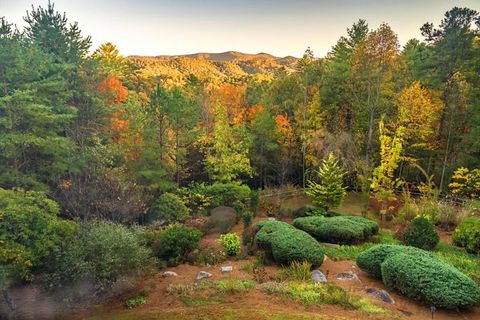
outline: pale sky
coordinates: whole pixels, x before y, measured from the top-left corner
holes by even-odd
[[[340,0],[328,1],[298,0],[294,1],[278,0],[203,0],[55,0],[56,10],[66,13],[70,21],[77,21],[84,35],[91,35],[94,49],[100,44],[109,41],[117,45],[123,55],[157,55],[184,54],[202,52],[221,52],[233,50],[249,53],[267,52],[279,56],[301,56],[309,45],[317,57],[323,57],[341,36],[345,34],[347,28],[360,18],[366,19],[371,29],[383,22],[388,22],[398,35],[402,46],[409,39],[414,37],[422,39],[419,28],[428,21],[438,25],[445,11],[455,6],[464,6],[480,11],[480,0]],[[0,16],[4,16],[11,23],[23,26],[23,17],[32,4],[46,6],[49,0],[0,0]]]

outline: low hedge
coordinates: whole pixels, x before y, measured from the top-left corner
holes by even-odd
[[[472,306],[480,302],[480,291],[475,282],[452,266],[439,260],[432,254],[419,248],[397,245],[379,245],[362,252],[357,259],[357,265],[368,274],[381,279],[386,286],[396,290],[409,297],[437,307],[452,308]]]
[[[306,232],[299,230],[286,223],[278,221],[264,221],[257,224],[259,230],[255,237],[258,246],[271,253],[274,260],[281,264],[288,264],[294,261],[308,261],[315,267],[320,266],[324,259],[324,253],[322,248],[316,240]]]
[[[383,283],[387,286],[397,290],[401,293],[409,297],[437,307],[450,308],[457,308],[473,306],[480,302],[480,291],[475,282],[452,266],[438,260],[425,255],[414,255],[402,253],[388,258],[381,266]]]
[[[467,219],[457,227],[453,235],[453,243],[458,246],[463,247],[470,253],[480,253],[480,219],[473,217]]]
[[[416,255],[418,256],[423,255],[427,255],[433,258],[434,256],[430,253],[425,251],[418,248],[408,246],[398,245],[388,245],[384,244],[375,246],[361,253],[357,258],[356,262],[359,267],[370,275],[376,278],[380,279],[382,278],[381,269],[381,265],[385,260],[394,255],[402,253]]]
[[[303,230],[321,241],[333,243],[346,244],[350,244],[363,241],[378,233],[379,229],[378,224],[375,222],[361,217],[353,216],[341,216],[329,217],[314,216],[310,217],[306,217],[298,218],[293,221],[293,225],[297,228]]]

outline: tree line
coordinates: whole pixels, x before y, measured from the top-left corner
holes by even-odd
[[[448,11],[438,25],[429,22],[420,27],[424,38],[409,40],[402,48],[395,32],[386,22],[373,30],[362,18],[354,23],[323,58],[316,58],[309,48],[297,62],[295,72],[279,69],[269,78],[250,75],[215,82],[191,73],[183,83],[176,83],[155,74],[144,75],[141,60],[122,57],[114,44],[106,43],[93,51],[90,37],[85,35],[50,3],[46,8],[34,7],[25,15],[26,28],[19,30],[2,18],[0,28],[0,188],[43,191],[60,204],[64,217],[86,219],[97,217],[120,221],[132,221],[144,214],[154,198],[165,192],[197,182],[242,182],[259,189],[288,184],[304,186],[327,155],[333,152],[347,173],[343,181],[352,189],[395,189],[398,179],[416,185],[429,181],[442,191],[447,191],[451,177],[459,167],[474,169],[480,167],[480,14],[474,10],[456,7]]]

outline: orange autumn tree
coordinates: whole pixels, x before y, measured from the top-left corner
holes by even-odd
[[[285,183],[287,175],[288,174],[295,157],[296,153],[295,151],[296,141],[293,128],[288,118],[287,114],[278,114],[275,118],[277,132],[279,133],[278,137],[278,141],[281,147],[279,154],[280,165],[279,176],[279,181],[282,185]]]
[[[97,89],[101,93],[105,95],[107,100],[108,105],[114,108],[111,117],[111,123],[112,139],[120,144],[122,142],[127,134],[128,126],[128,120],[125,119],[125,109],[120,106],[126,99],[128,95],[128,90],[122,84],[118,77],[111,75],[104,79],[99,85]]]
[[[211,98],[211,105],[214,106],[221,105],[226,109],[228,121],[232,124],[240,124],[245,121],[246,111],[246,104],[247,104],[245,95],[246,91],[246,85],[236,85],[228,83],[212,91]]]

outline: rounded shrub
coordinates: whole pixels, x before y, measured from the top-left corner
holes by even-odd
[[[361,253],[357,259],[357,265],[371,276],[382,279],[385,285],[396,290],[409,297],[437,307],[451,308],[473,306],[480,301],[480,291],[475,282],[452,266],[443,262],[435,257],[432,253],[415,247],[398,245],[378,245]]]
[[[182,199],[176,195],[171,193],[165,193],[158,197],[150,208],[145,220],[149,223],[156,221],[158,221],[170,224],[170,223],[181,222],[185,221],[188,217],[189,211]]]
[[[423,302],[429,305],[446,308],[452,308],[467,307],[475,305],[480,302],[480,291],[475,282],[452,266],[441,261],[426,255],[421,255],[400,253],[392,256],[387,259],[382,263],[381,268],[382,278],[385,285],[396,290],[409,297]]]
[[[302,230],[310,234],[320,241],[333,243],[346,244],[356,243],[367,239],[378,232],[379,229],[377,223],[361,217],[351,216],[321,217],[323,216],[313,216],[307,217],[298,218],[293,221],[293,225],[297,228]]]
[[[316,240],[306,232],[297,229],[286,223],[278,221],[263,221],[258,224],[259,230],[256,235],[256,239],[258,246],[270,253],[276,262],[287,265],[294,261],[305,261],[309,262],[315,267],[321,265],[324,259],[324,253],[322,248]]]
[[[467,219],[457,227],[453,234],[453,243],[458,246],[463,247],[469,252],[474,253],[480,253],[480,219],[472,217]]]
[[[356,263],[359,267],[361,269],[366,272],[371,276],[381,279],[382,276],[381,271],[381,265],[385,260],[394,255],[401,253],[416,255],[417,256],[422,255],[426,255],[430,257],[434,256],[430,253],[425,251],[418,248],[408,246],[398,245],[389,245],[386,244],[382,245],[377,245],[360,253],[357,258]]]
[[[225,253],[229,256],[236,256],[240,253],[241,247],[240,240],[239,236],[235,233],[227,233],[229,234],[224,234],[220,236],[219,241],[225,251]]]
[[[438,235],[433,224],[426,219],[422,217],[416,217],[404,231],[403,236],[403,242],[407,245],[412,246],[426,250],[432,250],[436,247],[440,240]]]
[[[184,225],[175,224],[170,226],[162,232],[161,232],[157,242],[153,246],[155,255],[169,266],[174,266],[184,262],[187,255],[190,251],[196,248],[201,238],[202,234],[199,230],[182,226]]]
[[[55,256],[49,265],[50,269],[48,273],[47,282],[52,288],[59,288],[65,285],[71,288],[76,284],[92,282],[95,291],[102,291],[122,277],[141,273],[153,266],[153,260],[151,254],[151,250],[144,246],[137,232],[122,225],[104,221],[95,221],[83,225],[77,234],[71,241],[65,242],[63,247]]]

